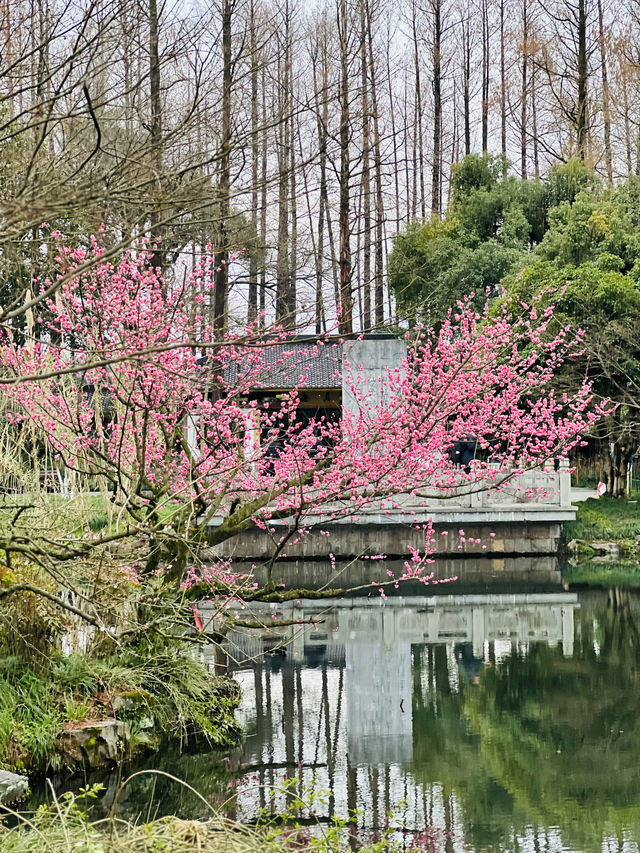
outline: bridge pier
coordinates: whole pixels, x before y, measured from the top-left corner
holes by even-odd
[[[540,556],[558,554],[563,522],[575,519],[575,510],[557,510],[527,511],[431,512],[429,516],[376,519],[369,516],[358,521],[351,518],[320,522],[302,536],[294,536],[284,549],[283,559],[304,559],[365,557],[408,557],[412,547],[424,554],[426,547],[437,556],[490,556],[498,559],[510,556]],[[273,523],[271,532],[254,527],[215,548],[218,554],[248,561],[268,558],[280,538],[288,532],[288,525]],[[433,518],[433,531],[430,543],[426,543],[426,528],[429,518]]]
[[[497,490],[489,484],[483,489],[466,493],[442,493],[430,498],[404,494],[385,499],[361,509],[349,501],[329,505],[305,514],[302,523],[305,533],[294,532],[278,557],[279,560],[303,560],[366,557],[407,558],[414,548],[422,555],[427,551],[439,557],[490,557],[496,560],[517,556],[555,556],[559,551],[563,522],[575,520],[576,509],[571,503],[570,475],[564,462],[557,471],[528,470]],[[291,532],[292,519],[269,521],[269,530],[254,526],[229,540],[215,546],[216,554],[237,560],[255,561],[268,559],[280,541]],[[221,522],[222,518],[214,518],[210,523],[211,531]]]

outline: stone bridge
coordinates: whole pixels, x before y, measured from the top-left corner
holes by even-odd
[[[313,528],[309,533],[287,545],[286,558],[291,559],[370,557],[380,555],[388,557],[406,557],[412,547],[425,552],[425,526],[432,520],[435,536],[430,548],[436,555],[456,557],[473,555],[503,559],[508,556],[531,556],[554,555],[558,552],[563,522],[575,520],[576,510],[571,503],[571,483],[567,463],[563,461],[559,471],[537,469],[525,472],[498,489],[488,483],[486,488],[466,493],[453,491],[423,498],[400,495],[386,501],[386,505],[354,510],[339,504],[324,507],[322,512],[305,515],[305,524]],[[253,561],[268,558],[278,540],[288,531],[291,520],[272,521],[273,534],[255,527],[217,547],[218,554],[241,560]],[[211,525],[216,526],[222,519],[213,519]]]

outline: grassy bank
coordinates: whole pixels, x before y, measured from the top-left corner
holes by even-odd
[[[0,768],[33,774],[74,768],[74,760],[61,747],[61,735],[71,729],[106,719],[116,719],[127,723],[130,733],[124,757],[157,747],[163,739],[197,730],[204,733],[215,744],[226,745],[238,739],[239,732],[233,713],[239,699],[237,684],[229,679],[212,676],[191,656],[174,648],[143,658],[132,652],[112,658],[94,659],[77,655],[53,657],[47,668],[35,670],[18,657],[0,657]]]
[[[565,525],[564,532],[566,542],[577,540],[588,543],[602,541],[619,543],[625,550],[634,550],[638,539],[640,539],[640,493],[635,492],[631,499],[604,497],[598,499],[592,498],[579,504],[576,520]]]
[[[605,497],[597,499],[592,498],[579,504],[576,520],[564,525],[564,539],[566,544],[573,542],[573,548],[568,552],[572,556],[571,563],[563,569],[563,579],[566,583],[608,587],[618,586],[640,588],[640,493],[634,493],[630,499]],[[616,543],[619,547],[618,559],[606,560],[594,560],[598,550],[598,543]]]
[[[394,832],[392,819],[389,829],[376,832],[376,840],[369,843],[360,837],[356,840],[344,820],[298,825],[290,815],[283,816],[284,820],[262,826],[242,825],[214,813],[207,800],[201,797],[203,805],[212,816],[202,820],[185,820],[172,816],[148,822],[128,822],[111,817],[95,821],[88,816],[87,807],[98,792],[95,788],[77,795],[67,794],[31,815],[23,815],[5,810],[7,824],[3,825],[0,817],[0,849],[5,853],[70,853],[77,850],[86,853],[170,853],[247,853],[312,853],[347,853],[354,849],[367,853],[426,853],[435,850],[434,835],[428,831],[413,840]]]
[[[133,825],[94,823],[77,820],[56,821],[55,816],[47,815],[47,821],[39,820],[30,827],[3,832],[0,828],[0,843],[3,853],[32,853],[36,849],[42,853],[70,853],[75,850],[84,853],[170,853],[270,853],[347,853],[354,849],[349,843],[348,831],[325,827],[314,836],[306,829],[268,830],[245,827],[215,818],[208,821],[183,821],[177,818],[166,818],[150,823]],[[356,848],[362,853],[425,853],[435,848],[416,845],[411,847],[384,834],[382,839]]]

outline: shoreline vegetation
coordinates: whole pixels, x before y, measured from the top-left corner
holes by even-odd
[[[415,835],[413,840],[407,839],[406,834],[390,815],[387,828],[376,832],[369,841],[356,831],[357,814],[349,821],[336,817],[327,822],[299,819],[299,812],[310,804],[294,794],[287,811],[276,819],[265,817],[265,824],[249,825],[237,823],[216,813],[210,803],[189,785],[168,774],[160,773],[187,788],[202,801],[204,818],[184,820],[173,816],[144,821],[127,821],[114,817],[115,806],[128,781],[122,782],[110,815],[99,820],[91,817],[91,803],[100,793],[101,785],[88,786],[78,794],[67,793],[58,798],[52,793],[52,803],[40,807],[33,815],[26,815],[1,806],[10,820],[9,826],[0,822],[0,847],[4,853],[30,853],[34,848],[34,837],[42,853],[70,853],[79,849],[86,853],[146,853],[150,851],[217,853],[294,853],[299,850],[320,853],[349,853],[355,842],[360,853],[422,853],[433,850],[438,834],[429,829]]]
[[[565,550],[568,563],[563,571],[564,583],[606,587],[617,586],[640,587],[640,493],[636,491],[628,498],[614,498],[607,496],[592,498],[579,504],[576,520],[565,524],[564,531]]]
[[[211,674],[191,655],[174,648],[143,658],[136,654],[100,659],[75,654],[55,656],[42,670],[27,666],[17,657],[3,658],[0,673],[0,769],[26,774],[32,779],[50,773],[106,768],[159,748],[166,740],[197,734],[204,736],[213,745],[228,746],[237,742],[241,732],[233,714],[240,698],[240,689],[233,679]]]

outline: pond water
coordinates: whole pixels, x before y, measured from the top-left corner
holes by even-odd
[[[275,628],[229,638],[229,670],[242,684],[243,700],[238,714],[246,735],[240,747],[222,753],[194,743],[186,750],[169,749],[147,760],[144,767],[166,771],[190,783],[213,805],[237,820],[248,821],[288,808],[309,824],[325,823],[333,812],[346,819],[353,838],[370,839],[390,821],[407,844],[419,838],[424,851],[530,851],[536,853],[563,851],[639,851],[640,835],[640,594],[619,589],[570,591],[466,593],[450,584],[445,594],[345,599],[318,603],[302,601],[271,610]],[[189,790],[152,773],[133,780],[121,796],[121,811],[128,816],[173,813],[186,817],[205,816],[208,809]],[[108,809],[120,781],[118,774],[109,775],[100,807]],[[282,618],[295,622],[291,628],[276,627]]]

